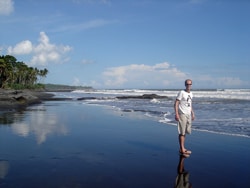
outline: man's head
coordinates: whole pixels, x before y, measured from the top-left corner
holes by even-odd
[[[188,80],[185,80],[186,91],[189,92],[191,88],[192,84],[192,80],[190,79],[186,79]]]
[[[190,85],[192,85],[192,80],[191,79],[187,79],[186,81],[185,79],[185,86]]]

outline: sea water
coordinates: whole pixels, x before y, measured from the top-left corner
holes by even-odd
[[[201,131],[205,131],[220,134],[224,134],[236,136],[250,137],[250,89],[216,89],[212,90],[192,90],[194,96],[193,101],[193,108],[195,112],[196,118],[192,125],[194,130]],[[110,106],[115,109],[121,112],[129,112],[140,115],[144,115],[145,118],[150,118],[161,123],[168,125],[176,125],[176,122],[174,118],[174,104],[178,91],[179,90],[148,90],[133,89],[129,90],[78,90],[71,92],[63,92],[53,93],[58,97],[69,97],[75,100],[86,97],[81,102],[86,104]],[[167,98],[140,99],[136,98],[131,98],[117,99],[116,96],[140,96],[144,94],[156,94],[162,96],[166,96]]]
[[[149,187],[173,187],[177,176],[177,169],[179,162],[178,144],[176,140],[176,124],[174,117],[173,104],[178,91],[172,90],[94,90],[90,91],[80,91],[55,93],[56,97],[70,97],[74,101],[47,101],[41,104],[28,106],[25,110],[17,110],[0,112],[0,188],[33,187],[39,188],[48,187]],[[247,187],[249,183],[248,173],[249,139],[249,109],[250,103],[248,90],[236,91],[194,91],[194,107],[196,114],[196,120],[192,123],[196,130],[237,136],[227,136],[207,133],[199,134],[194,133],[194,139],[199,140],[199,144],[190,144],[194,153],[185,163],[185,169],[189,171],[191,182],[198,187]],[[117,99],[116,96],[153,94],[168,96],[168,98],[156,99]],[[152,121],[136,118],[150,118]],[[76,100],[84,96],[86,100]],[[100,107],[95,105],[101,105],[106,107]],[[126,113],[126,119],[122,115]],[[222,173],[218,169],[223,169]]]

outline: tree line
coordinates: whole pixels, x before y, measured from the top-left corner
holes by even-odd
[[[14,56],[9,55],[5,55],[0,56],[0,88],[7,89],[32,89],[45,87],[41,83],[37,83],[48,74],[48,70],[46,68],[41,70],[40,70],[36,68],[30,67],[23,62],[17,61],[17,60]]]

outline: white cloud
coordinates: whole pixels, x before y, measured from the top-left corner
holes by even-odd
[[[206,74],[208,75],[196,74],[192,75],[184,71],[179,69],[167,62],[157,64],[153,65],[137,64],[133,64],[124,66],[112,67],[106,69],[102,74],[102,79],[98,81],[92,81],[88,84],[84,85],[90,85],[95,88],[107,88],[111,89],[128,88],[152,89],[163,88],[174,88],[178,89],[180,88],[184,88],[184,81],[189,78],[193,80],[193,89],[212,88],[238,88],[242,86],[247,85],[247,83],[236,77],[227,77],[223,76],[219,77],[212,75]],[[80,81],[79,79],[75,79],[74,85],[79,85]]]
[[[38,45],[34,47],[34,55],[31,61],[31,64],[34,65],[47,65],[49,62],[56,63],[60,62],[62,56],[67,52],[71,50],[71,47],[67,46],[51,44],[49,38],[46,34],[45,32],[40,32],[39,44]]]
[[[132,87],[141,88],[151,88],[164,87],[168,86],[173,85],[175,81],[183,80],[186,78],[187,74],[183,72],[180,71],[166,62],[158,64],[152,66],[143,64],[135,64],[124,66],[108,68],[103,74],[105,82],[105,86],[110,87],[120,87],[120,88],[128,86]]]
[[[26,41],[23,41],[15,45],[15,47],[11,48],[13,47],[9,47],[8,50],[8,54],[14,54],[18,55],[29,54],[32,52],[32,43],[28,40],[24,40]]]
[[[8,15],[14,11],[14,2],[11,0],[0,0],[0,15]]]
[[[62,45],[58,45],[50,43],[49,37],[47,36],[45,32],[40,32],[39,42],[37,45],[33,45],[31,41],[27,40],[21,42],[17,44],[13,47],[8,47],[7,52],[8,50],[8,54],[19,55],[23,55],[28,54],[32,55],[31,61],[31,65],[39,65],[44,66],[48,64],[49,63],[58,63],[63,62],[63,59],[64,55],[72,49],[70,46],[66,45],[67,46]]]
[[[112,88],[173,88],[180,88],[184,87],[184,80],[189,78],[193,80],[193,88],[238,88],[248,84],[237,77],[226,77],[224,76],[218,77],[210,75],[191,75],[185,72],[178,69],[172,65],[167,62],[153,65],[137,64],[108,68],[103,74],[104,85],[101,87]]]

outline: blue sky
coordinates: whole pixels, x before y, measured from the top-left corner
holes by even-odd
[[[91,86],[95,88],[135,88],[146,89],[183,88],[185,78],[193,78],[193,88],[250,88],[250,2],[246,0],[120,0],[60,0],[56,1],[46,0],[0,0],[0,54],[5,55],[10,54],[29,65],[41,69],[46,68],[50,71],[43,83]]]

